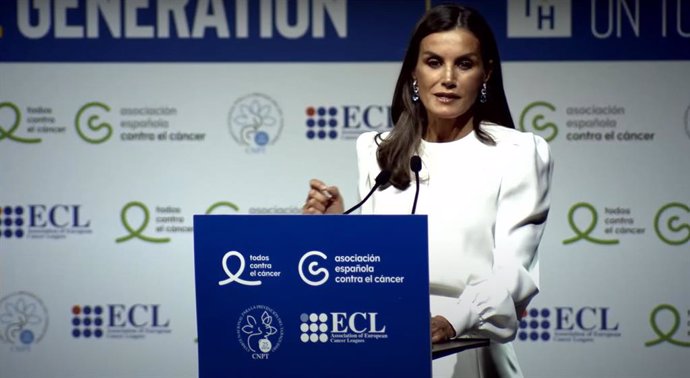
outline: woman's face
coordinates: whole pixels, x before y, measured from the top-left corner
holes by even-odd
[[[479,41],[469,30],[456,28],[445,32],[432,33],[421,40],[417,63],[413,75],[418,83],[420,99],[426,109],[429,122],[433,123],[436,119],[454,119],[468,114],[479,94],[482,84],[487,81],[490,74],[482,61]]]

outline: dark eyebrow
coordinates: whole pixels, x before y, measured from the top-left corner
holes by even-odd
[[[441,57],[437,54],[429,51],[423,51],[421,56],[428,57],[440,58]]]
[[[464,54],[455,58],[455,60],[457,60],[466,58],[470,58],[481,59],[480,54],[473,52],[469,52],[471,53]],[[430,57],[433,58],[442,58],[440,55],[431,51],[422,51],[422,56],[426,58]]]

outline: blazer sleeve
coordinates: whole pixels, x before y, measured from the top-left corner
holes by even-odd
[[[542,236],[550,206],[550,198],[549,191],[553,164],[548,143],[540,137],[530,134],[522,134],[517,143],[508,143],[505,147],[506,158],[497,201],[497,210],[494,234],[493,267],[491,274],[467,285],[448,314],[443,314],[451,323],[456,331],[456,336],[468,335],[472,336],[487,337],[499,342],[506,342],[514,339],[517,332],[519,316],[539,290],[539,261],[537,248]]]

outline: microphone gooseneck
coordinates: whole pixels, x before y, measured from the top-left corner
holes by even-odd
[[[419,173],[422,167],[422,163],[421,158],[417,155],[413,155],[410,160],[410,169],[414,172],[415,176],[415,181],[416,187],[412,210],[411,214],[415,214],[418,198],[420,186],[419,185]]]
[[[344,212],[343,214],[349,214],[360,207],[365,203],[378,187],[385,184],[389,181],[391,176],[391,172],[387,170],[383,170],[376,176],[374,185],[364,199],[357,204],[353,207]]]

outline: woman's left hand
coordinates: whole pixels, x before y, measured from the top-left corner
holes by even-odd
[[[447,341],[454,337],[455,337],[455,331],[453,327],[450,323],[445,317],[437,315],[431,318],[431,343],[439,343]]]

